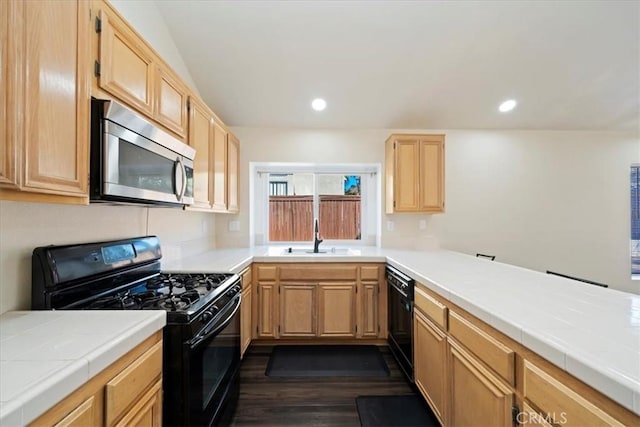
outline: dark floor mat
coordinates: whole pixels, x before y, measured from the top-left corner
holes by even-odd
[[[436,427],[440,426],[439,422],[426,403],[419,395],[405,395],[403,396],[360,396],[356,398],[356,403],[361,425],[363,427],[387,427],[391,426],[398,427],[405,426]]]
[[[372,345],[358,345],[356,346],[276,346],[272,351],[265,374],[272,377],[308,377],[357,376],[366,377],[389,376],[389,369],[382,355],[377,347]]]

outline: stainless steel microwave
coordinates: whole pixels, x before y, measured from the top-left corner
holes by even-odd
[[[193,161],[196,153],[194,149],[151,123],[133,111],[114,101],[92,99],[90,174],[90,201],[95,202],[106,202],[182,206],[193,204]]]

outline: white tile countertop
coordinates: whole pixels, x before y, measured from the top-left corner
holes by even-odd
[[[166,325],[166,311],[18,311],[5,313],[0,316],[0,426],[22,426],[28,424],[154,333]]]
[[[640,295],[603,288],[506,264],[446,250],[412,251],[378,248],[360,248],[344,253],[308,254],[304,253],[283,254],[283,247],[259,247],[257,248],[213,251],[175,262],[163,264],[163,271],[202,272],[231,272],[238,273],[252,262],[386,262],[396,267],[427,287],[461,307],[521,344],[593,387],[640,416]]]

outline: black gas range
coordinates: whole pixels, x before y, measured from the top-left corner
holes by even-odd
[[[233,413],[238,397],[240,353],[240,318],[241,286],[239,275],[224,273],[162,273],[160,261],[162,255],[159,240],[155,235],[130,239],[70,245],[38,247],[32,253],[32,308],[62,310],[165,310],[167,315],[167,325],[164,330],[163,407],[163,425],[211,425],[225,422]]]

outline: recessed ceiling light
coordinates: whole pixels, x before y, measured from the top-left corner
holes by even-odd
[[[313,100],[311,104],[312,108],[316,111],[321,111],[325,109],[327,104],[325,100],[320,98],[317,98]]]
[[[515,100],[512,99],[502,102],[499,107],[499,111],[504,113],[512,110],[516,107],[517,103]]]

